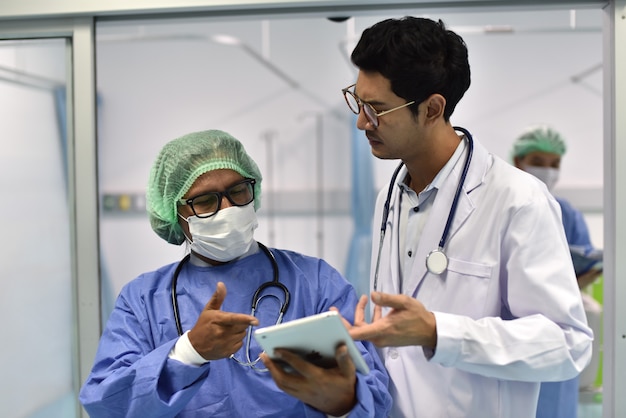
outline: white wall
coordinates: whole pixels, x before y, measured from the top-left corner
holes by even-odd
[[[348,198],[350,183],[350,115],[339,90],[354,81],[356,73],[348,61],[348,54],[361,30],[387,16],[359,16],[345,23],[335,23],[322,18],[225,19],[103,22],[97,25],[97,67],[98,92],[101,100],[99,126],[100,190],[101,194],[128,193],[142,195],[151,163],[164,142],[192,131],[212,128],[225,130],[242,140],[266,177],[264,184],[265,203],[275,193],[291,193],[295,202],[283,201],[275,222],[270,222],[267,204],[259,213],[261,219],[257,239],[273,245],[322,256],[343,271],[352,227],[348,211],[326,217],[320,230],[315,215],[317,180],[316,115],[321,115],[323,123],[323,188],[343,191]],[[550,123],[568,139],[569,149],[563,164],[560,187],[577,190],[602,188],[602,90],[599,70],[575,84],[571,78],[601,63],[601,13],[595,10],[563,11],[452,14],[437,16],[467,41],[472,72],[472,86],[453,114],[452,123],[466,127],[495,154],[508,160],[512,142],[527,124]],[[181,257],[182,250],[163,242],[151,232],[145,217],[103,214],[101,225],[103,257],[116,288],[140,273]],[[243,49],[211,42],[212,35],[234,35],[287,77],[282,79]],[[385,185],[396,162],[372,160],[376,174],[376,188]],[[483,33],[487,25],[512,26],[514,33]],[[306,198],[310,213],[293,215],[294,209]],[[601,245],[601,224],[591,233]],[[272,136],[272,157],[268,157],[267,136]],[[320,235],[325,247],[322,254],[317,251]],[[293,81],[300,85],[295,89],[288,84]]]

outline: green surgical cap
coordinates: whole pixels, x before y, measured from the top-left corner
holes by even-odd
[[[564,141],[560,134],[547,126],[538,126],[527,129],[516,141],[513,148],[513,157],[523,157],[532,152],[539,151],[557,154],[562,156],[566,151],[566,146]]]
[[[262,176],[256,164],[246,152],[242,144],[236,139],[227,133],[219,130],[209,130],[189,134],[173,140],[166,144],[162,149],[152,167],[148,184],[146,196],[147,210],[152,229],[162,238],[172,244],[181,245],[185,240],[184,233],[178,222],[177,209],[177,203],[187,192],[198,178],[205,173],[219,169],[230,169],[247,178],[252,178],[256,179],[254,207],[256,211],[260,206]]]

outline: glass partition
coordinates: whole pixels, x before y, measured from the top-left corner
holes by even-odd
[[[0,294],[0,316],[4,319],[0,328],[3,339],[0,367],[3,377],[0,383],[0,417],[65,418],[76,416],[77,408],[73,390],[75,339],[71,267],[65,120],[66,56],[66,39],[48,40],[0,41],[0,125],[3,131],[0,141],[2,148],[0,167],[0,181],[4,204],[0,208],[0,228],[3,232],[4,245],[0,257],[0,278],[3,290]]]
[[[150,167],[159,149],[169,140],[190,132],[207,129],[223,129],[241,140],[264,173],[263,198],[256,238],[270,246],[286,248],[325,258],[357,285],[368,280],[368,267],[355,276],[348,268],[356,225],[355,208],[372,205],[372,195],[387,183],[396,161],[379,161],[357,149],[367,141],[362,133],[354,131],[354,120],[340,92],[357,77],[348,56],[362,30],[387,16],[364,15],[332,20],[321,17],[272,17],[112,20],[99,22],[96,29],[98,112],[99,189],[101,202],[100,224],[105,316],[120,288],[139,274],[182,258],[184,248],[169,245],[152,233],[146,216],[144,195]],[[602,65],[602,15],[600,10],[560,10],[429,14],[430,18],[440,18],[468,44],[473,83],[452,117],[453,124],[464,126],[493,153],[509,162],[512,143],[528,124],[549,123],[565,137],[569,145],[555,194],[560,194],[584,212],[595,247],[603,247],[602,190],[603,186]],[[601,415],[601,373],[592,371],[591,386],[581,396],[580,418]],[[364,187],[359,176],[371,177],[366,201],[354,199],[354,189]],[[584,291],[593,297],[602,294],[601,280]],[[369,266],[368,248],[360,248],[360,264]],[[418,9],[403,14],[424,15]],[[370,170],[365,174],[353,168]]]

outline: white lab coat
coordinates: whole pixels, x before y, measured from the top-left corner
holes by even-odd
[[[458,417],[497,418],[529,418],[535,416],[540,381],[562,381],[576,376],[590,361],[593,335],[587,324],[562,224],[559,205],[541,182],[488,152],[475,140],[474,152],[445,248],[449,263],[447,271],[439,276],[426,272],[425,259],[430,251],[437,248],[446,222],[465,159],[464,154],[439,189],[417,247],[413,269],[403,276],[403,293],[421,301],[436,317],[438,340],[434,355],[418,346],[383,348],[380,353],[392,379],[393,417],[428,418]],[[398,294],[399,272],[398,236],[399,214],[399,187],[395,184],[381,257],[378,290]],[[374,233],[371,281],[373,285],[383,207],[387,192],[385,188],[378,196],[374,220]],[[397,179],[403,179],[407,172],[404,168]]]

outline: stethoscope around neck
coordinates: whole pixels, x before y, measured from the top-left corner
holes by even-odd
[[[464,165],[445,226],[437,249],[432,250],[425,259],[427,270],[431,273],[439,275],[445,272],[448,266],[448,259],[444,251],[445,246],[451,226],[457,207],[460,194],[463,188],[470,164],[473,153],[473,138],[469,131],[461,127],[454,127],[453,130],[462,132],[468,141],[468,150]],[[395,184],[399,173],[404,164],[401,162],[395,170],[392,176],[383,210],[383,214],[381,228],[379,245],[374,277],[373,289],[377,290],[379,268],[382,248],[386,231],[390,208],[391,199]]]
[[[275,258],[271,251],[261,243],[257,243],[271,263],[273,271],[273,280],[264,283],[259,286],[254,293],[251,304],[251,315],[255,316],[259,303],[264,297],[272,297],[281,299],[272,294],[263,294],[264,291],[271,287],[275,287],[281,290],[284,296],[276,323],[277,324],[281,323],[284,315],[289,306],[290,298],[290,293],[286,286],[279,282],[279,269]],[[171,289],[171,300],[175,324],[179,336],[183,335],[177,298],[177,285],[178,277],[183,267],[190,259],[191,254],[187,254],[178,264],[172,278]],[[267,371],[267,369],[260,369],[253,367],[259,362],[260,358],[252,361],[250,354],[250,348],[252,333],[252,325],[250,325],[247,332],[245,348],[247,362],[237,359],[234,354],[230,357],[241,365],[252,367],[259,371]]]

